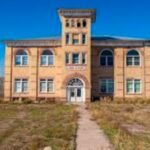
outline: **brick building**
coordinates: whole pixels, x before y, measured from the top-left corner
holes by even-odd
[[[58,11],[62,27],[62,33],[61,38],[53,38],[22,40],[5,41],[6,46],[5,79],[5,100],[12,100],[29,98],[33,100],[45,100],[43,99],[51,100],[53,99],[61,101],[69,101],[73,102],[75,101],[79,102],[90,101],[92,97],[98,97],[110,96],[116,98],[150,98],[150,41],[142,39],[130,39],[102,36],[104,37],[92,37],[91,32],[91,26],[96,20],[96,11],[92,9],[60,9]]]

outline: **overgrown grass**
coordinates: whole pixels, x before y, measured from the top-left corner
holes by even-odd
[[[37,105],[33,104],[25,105],[20,104],[16,105],[4,104],[6,105],[2,104],[0,106],[0,120],[6,119],[0,125],[1,130],[0,131],[0,149],[15,150],[38,150],[42,149],[46,146],[51,146],[53,150],[74,150],[75,148],[75,141],[77,125],[77,121],[78,115],[75,109],[76,107],[72,105],[60,104],[43,104]],[[6,115],[6,114],[10,114],[11,115]]]
[[[137,103],[131,104],[121,103],[121,104],[110,102],[112,103],[104,102],[97,102],[90,104],[88,108],[90,109],[93,117],[108,136],[112,143],[113,143],[116,150],[149,150],[150,148],[150,104],[143,104]]]

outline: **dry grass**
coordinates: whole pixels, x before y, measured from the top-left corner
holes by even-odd
[[[132,103],[133,104],[119,103],[121,104],[110,102],[96,102],[91,104],[90,104],[88,108],[90,109],[94,119],[97,121],[100,126],[108,136],[113,144],[116,150],[150,150],[150,104]]]
[[[51,146],[53,150],[71,150],[75,149],[75,142],[77,123],[77,119],[78,115],[76,111],[75,110],[75,106],[63,104],[42,104],[38,105],[32,104],[27,105],[17,104],[0,104],[0,149],[3,150],[38,150],[42,149],[46,146]]]

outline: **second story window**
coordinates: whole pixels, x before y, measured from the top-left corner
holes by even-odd
[[[79,64],[79,55],[80,54],[76,53],[72,55],[72,63],[75,64]]]
[[[68,53],[66,53],[65,59],[65,63],[68,64],[69,64],[69,58],[70,54]]]
[[[40,92],[45,93],[53,92],[54,90],[53,79],[40,79]]]
[[[53,53],[49,50],[45,50],[45,52],[44,50],[41,56],[41,66],[47,66],[54,65],[54,57]]]
[[[66,44],[69,44],[70,42],[70,34],[68,33],[66,33],[66,37],[65,41],[66,39]]]
[[[113,66],[113,53],[109,50],[105,50],[101,53],[100,58],[100,65],[103,66],[107,66],[105,67],[109,66]]]
[[[24,66],[28,65],[28,55],[26,51],[24,50],[21,50],[17,51],[15,58],[15,65],[18,66]]]
[[[82,64],[86,64],[86,53],[82,53]]]
[[[14,86],[15,84],[14,89],[17,94],[18,93],[24,93],[28,91],[28,80],[26,79],[15,79],[15,82]]]
[[[140,58],[139,53],[135,50],[130,50],[127,54],[126,60],[127,66],[139,66],[140,64]]]
[[[86,34],[82,34],[82,44],[86,44]]]

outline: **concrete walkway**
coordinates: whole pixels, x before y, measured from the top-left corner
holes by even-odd
[[[91,120],[91,117],[88,111],[88,110],[85,109],[85,105],[83,104],[81,104],[78,109],[80,117],[78,121],[78,127],[76,143],[76,150],[111,150],[113,149],[112,146],[107,138],[103,132],[95,122]]]

